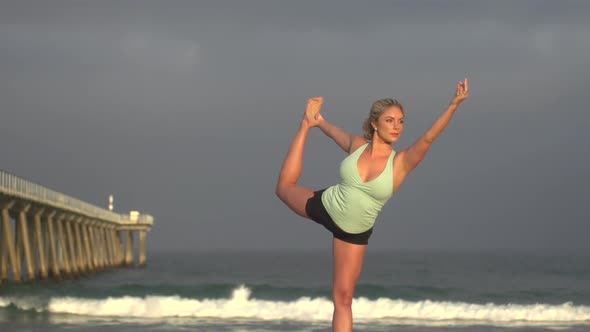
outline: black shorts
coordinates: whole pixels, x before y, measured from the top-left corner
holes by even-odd
[[[373,227],[364,232],[355,234],[346,232],[336,225],[328,213],[323,204],[321,198],[324,189],[314,192],[314,195],[306,202],[305,210],[309,218],[322,225],[332,233],[334,237],[349,243],[361,245],[367,245],[370,237],[373,231]]]

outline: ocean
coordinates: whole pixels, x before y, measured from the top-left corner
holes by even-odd
[[[331,297],[332,259],[330,250],[268,251],[148,252],[148,265],[144,268],[120,268],[73,280],[10,284],[0,287],[0,331],[228,331],[330,331],[332,310]],[[373,250],[369,246],[353,303],[354,331],[590,331],[590,254],[444,251]]]

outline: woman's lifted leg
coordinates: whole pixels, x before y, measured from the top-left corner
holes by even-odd
[[[307,108],[300,126],[293,140],[283,163],[276,188],[276,194],[289,208],[302,217],[308,218],[305,210],[306,201],[313,196],[313,190],[299,186],[297,183],[302,173],[304,150],[305,144],[309,130],[318,124],[318,117],[323,101],[323,97],[316,97],[308,100]]]

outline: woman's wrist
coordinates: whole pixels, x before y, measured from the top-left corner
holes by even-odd
[[[319,119],[317,127],[323,130],[324,129],[326,124],[327,124],[327,122],[323,117],[323,116]]]
[[[453,100],[449,103],[449,107],[458,108],[461,102],[459,101]]]
[[[312,128],[306,120],[304,119],[303,121],[302,119],[299,130],[308,131]]]

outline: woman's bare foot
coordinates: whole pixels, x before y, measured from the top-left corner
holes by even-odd
[[[309,99],[302,123],[304,123],[310,128],[318,125],[322,117],[320,113],[321,107],[323,103],[323,97],[315,97]]]

